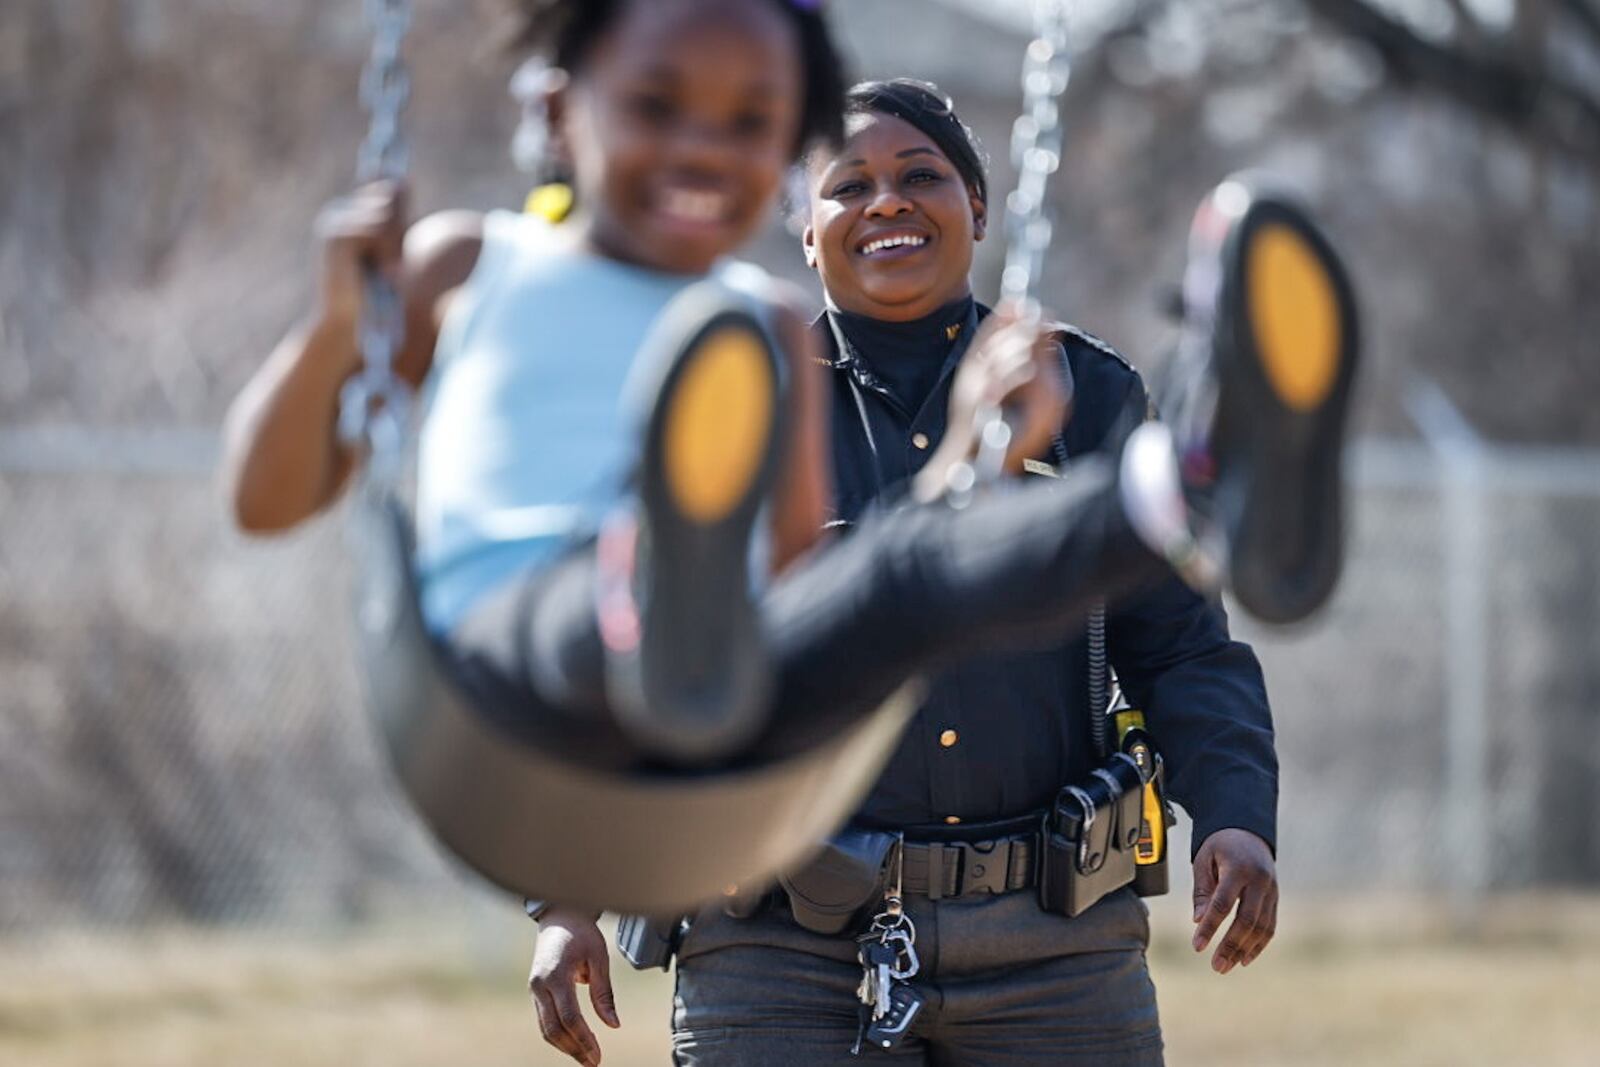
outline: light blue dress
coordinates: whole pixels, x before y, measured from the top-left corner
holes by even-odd
[[[595,531],[602,517],[621,500],[636,455],[638,410],[624,400],[635,355],[657,315],[674,296],[699,278],[641,269],[566,246],[549,224],[533,216],[496,212],[485,217],[482,250],[469,280],[454,298],[442,329],[426,389],[417,460],[417,565],[425,620],[435,633],[448,634],[483,597],[529,568],[548,564],[566,547]],[[763,270],[731,259],[715,268],[712,276],[741,291],[758,295],[768,283]]]

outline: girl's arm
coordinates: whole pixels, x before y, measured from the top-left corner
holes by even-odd
[[[248,533],[284,531],[321,511],[337,498],[360,457],[337,438],[338,399],[343,384],[362,367],[357,339],[362,307],[362,277],[367,262],[391,276],[399,284],[406,309],[406,334],[395,364],[398,375],[416,389],[426,377],[448,298],[469,276],[481,245],[481,218],[465,212],[432,216],[406,231],[405,189],[392,183],[378,183],[326,208],[317,225],[322,267],[318,301],[311,314],[285,337],[235,401],[225,422],[222,474],[235,522]]]

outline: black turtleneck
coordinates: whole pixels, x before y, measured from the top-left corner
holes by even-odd
[[[910,415],[917,413],[937,385],[947,359],[972,311],[975,300],[969,295],[919,319],[903,322],[889,322],[838,310],[830,312],[855,353]]]

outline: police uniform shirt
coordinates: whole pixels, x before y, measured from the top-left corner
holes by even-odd
[[[1087,643],[1080,636],[1033,651],[981,656],[930,678],[927,699],[856,819],[859,824],[934,836],[961,836],[962,827],[1023,817],[1045,808],[1063,784],[1086,778],[1094,764],[1089,737]],[[1143,708],[1167,762],[1169,792],[1194,820],[1194,848],[1218,828],[1237,827],[1254,832],[1275,848],[1277,769],[1270,712],[1259,664],[1249,646],[1230,639],[1223,611],[1175,580],[1109,609],[1107,627],[1109,657],[1132,706]],[[833,379],[833,450],[837,497],[835,523],[844,535],[862,512],[877,502],[904,497],[906,480],[921,469],[943,436],[953,373],[987,309],[967,299],[915,323],[887,324],[829,311],[814,323]],[[1114,453],[1148,408],[1138,373],[1101,341],[1068,326],[1057,333],[1075,385],[1074,411],[1059,440],[1069,457],[1103,449]]]

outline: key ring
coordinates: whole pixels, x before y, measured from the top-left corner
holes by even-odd
[[[885,913],[892,918],[903,918],[903,878],[904,856],[904,835],[897,835],[895,844],[892,851],[892,881],[885,899]]]
[[[890,971],[892,977],[902,982],[913,977],[920,971],[920,959],[914,948],[915,928],[907,919],[907,926],[887,932],[884,936],[884,943],[898,942],[900,947],[896,951],[896,957]]]
[[[870,930],[859,939],[868,940],[875,938],[885,941],[894,938],[904,937],[913,943],[916,937],[916,928],[914,922],[902,912],[898,915],[887,917],[881,914],[874,919]]]

